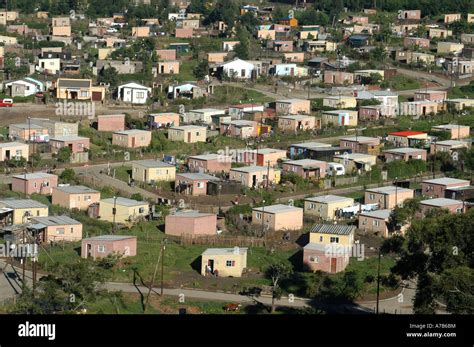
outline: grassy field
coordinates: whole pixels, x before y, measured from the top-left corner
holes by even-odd
[[[408,90],[419,89],[420,87],[420,82],[415,79],[400,75],[396,75],[394,76],[384,80],[381,85],[385,88],[389,88],[400,91],[404,90]]]

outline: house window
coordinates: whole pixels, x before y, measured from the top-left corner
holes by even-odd
[[[101,253],[105,253],[105,246],[103,245],[98,245],[98,252]]]
[[[331,237],[330,239],[330,243],[339,243],[339,238],[337,237]]]
[[[262,213],[258,213],[260,212],[256,213],[256,218],[258,219],[262,219]]]
[[[316,204],[312,203],[310,203],[310,209],[315,209],[316,208]]]
[[[375,194],[369,194],[369,198],[370,200],[374,200],[375,198]]]
[[[85,196],[84,199],[86,201],[90,201],[91,200],[91,196]]]
[[[73,231],[74,233],[74,228],[71,227],[70,231],[72,235]]]
[[[81,91],[81,97],[89,97],[89,92],[87,91]]]
[[[141,207],[140,209],[139,207],[139,213],[144,213],[145,212],[145,208]]]
[[[63,235],[65,233],[65,229],[63,228],[58,228],[56,231],[57,234],[59,235]]]
[[[226,263],[226,267],[234,267],[235,265],[235,261],[231,260],[227,260]]]
[[[204,188],[204,182],[198,182],[197,185],[198,188]]]
[[[378,227],[380,224],[381,223],[377,220],[374,220],[373,222],[373,226],[374,226]]]
[[[320,236],[319,241],[319,242],[323,242],[323,236]]]
[[[462,208],[457,208],[456,211],[456,213],[460,214],[461,212],[462,214]]]
[[[309,260],[311,264],[312,263],[319,263],[319,257],[317,256],[310,256]]]
[[[144,92],[137,92],[136,94],[137,98],[144,98],[145,97]]]

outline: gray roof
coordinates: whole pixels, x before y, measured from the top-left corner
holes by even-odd
[[[339,202],[346,201],[351,201],[351,203],[355,200],[353,199],[348,197],[333,195],[323,195],[325,196],[321,196],[306,198],[305,201],[309,201],[323,203]]]
[[[47,173],[39,172],[35,173],[31,173],[16,175],[12,177],[19,179],[25,179],[26,177],[26,180],[35,179],[41,179],[48,178],[57,177],[56,175]]]
[[[178,176],[178,175],[187,179],[194,180],[218,180],[220,179],[216,177],[211,175],[200,173],[179,173],[175,174]]]
[[[331,147],[331,144],[316,142],[304,142],[302,143],[291,144],[292,147],[311,148],[324,147]]]
[[[73,135],[70,135],[66,136],[57,136],[53,138],[50,138],[50,141],[59,141],[63,142],[70,141],[79,141],[87,139],[89,139],[90,138],[79,136]]]
[[[274,213],[272,214],[279,213],[283,213],[293,211],[300,211],[304,209],[292,206],[280,204],[275,205],[253,208],[254,211],[257,211],[267,213]]]
[[[91,80],[84,80],[66,79],[58,79],[58,87],[69,88],[86,88],[90,86],[91,86]]]
[[[405,192],[409,192],[409,191],[413,192],[413,190],[406,188],[399,187],[393,186],[385,186],[383,187],[382,187],[366,189],[366,192],[370,192],[384,194],[390,194],[398,192],[398,193]]]
[[[438,141],[437,140],[436,145],[453,146],[465,146],[469,144],[466,142],[454,140],[445,140],[443,141]]]
[[[286,150],[274,148],[258,148],[260,149],[248,150],[246,151],[251,151],[257,153],[257,152],[260,154],[270,154],[280,152],[284,152],[286,157]]]
[[[422,183],[434,184],[437,185],[445,185],[460,184],[464,184],[468,185],[471,183],[467,180],[457,179],[454,178],[444,177],[442,178],[433,179],[427,180],[423,180]]]
[[[190,125],[184,125],[182,126],[178,126],[172,127],[169,129],[178,130],[183,130],[181,131],[187,130],[191,130],[195,129],[199,130],[206,129],[208,128],[204,126]]]
[[[187,157],[190,159],[205,160],[217,160],[224,157],[228,157],[227,156],[214,153],[210,153],[210,154],[199,155],[191,156]]]
[[[20,146],[29,146],[25,143],[17,142],[9,142],[5,143],[0,143],[0,148],[4,148]]]
[[[465,125],[451,124],[444,124],[446,125],[440,125],[434,126],[431,128],[435,129],[444,130],[456,129],[460,128],[469,127]]]
[[[346,137],[340,138],[340,140],[357,142],[361,143],[368,142],[372,142],[376,141],[380,142],[380,140],[379,139],[374,137],[360,136],[354,136],[350,137]]]
[[[327,245],[325,244],[311,243],[309,243],[303,247],[306,250],[313,250],[322,252],[326,252],[326,249]]]
[[[196,218],[208,216],[216,216],[215,214],[207,213],[202,213],[196,210],[180,210],[182,211],[177,211],[176,213],[168,215],[170,216],[183,217],[192,218]]]
[[[390,217],[392,210],[393,209],[383,209],[379,210],[366,212],[363,212],[359,215],[373,218],[383,219],[387,219]]]
[[[138,129],[130,129],[132,130],[128,130],[118,131],[114,132],[114,134],[127,135],[135,134],[146,133],[150,133],[150,131]]]
[[[376,156],[368,154],[358,153],[348,153],[346,154],[334,156],[334,158],[338,158],[350,160],[370,159],[372,159],[376,158]]]
[[[45,128],[39,125],[26,123],[18,123],[16,124],[10,124],[9,127],[14,127],[22,129],[41,129]]]
[[[47,206],[37,201],[29,199],[3,199],[5,200],[0,200],[0,204],[13,209],[18,208],[47,208]]]
[[[436,207],[440,207],[456,205],[462,204],[462,201],[444,198],[435,198],[433,199],[429,199],[421,201],[420,204],[425,205]]]
[[[97,236],[88,238],[84,238],[83,241],[85,240],[88,241],[118,241],[127,239],[136,238],[136,236],[122,235],[100,235],[102,236]]]
[[[312,227],[310,232],[314,232],[327,234],[344,235],[349,235],[355,231],[356,227],[352,225],[348,225],[320,224],[316,224]]]
[[[170,167],[174,167],[173,165],[157,160],[140,160],[132,162],[132,165],[138,165],[143,166],[149,168],[153,168]]]
[[[295,160],[285,161],[284,164],[288,164],[297,166],[308,167],[312,167],[316,166],[318,167],[321,165],[327,165],[327,162],[323,161],[316,160],[310,159],[302,159],[298,160]]]
[[[267,168],[268,167],[263,166],[251,165],[249,166],[248,166],[232,168],[231,171],[243,172],[250,173],[255,172],[259,172],[265,170],[266,172]]]
[[[93,189],[86,186],[79,185],[76,185],[72,186],[60,186],[53,188],[55,189],[64,192],[72,194],[91,193],[99,193],[99,191]]]
[[[310,118],[314,118],[313,116],[309,115],[301,115],[297,114],[299,115],[287,115],[281,116],[278,118],[285,119],[298,120],[302,120]]]
[[[148,203],[144,201],[139,201],[131,199],[121,197],[117,197],[116,200],[116,204],[119,205],[132,207],[133,206],[140,206]],[[109,198],[107,199],[102,199],[101,202],[105,202],[109,203],[114,204],[114,198]]]
[[[382,152],[395,153],[413,153],[426,152],[426,150],[417,148],[405,147],[401,147],[403,148],[396,148],[385,150]]]
[[[205,250],[202,254],[203,255],[226,255],[235,254],[237,251],[240,255],[248,253],[247,252],[247,248],[233,247],[235,248],[209,248]]]
[[[65,225],[71,225],[80,224],[82,223],[78,221],[65,215],[61,215],[63,216],[59,216],[37,217],[33,217],[31,218],[34,222],[42,224],[46,226]]]

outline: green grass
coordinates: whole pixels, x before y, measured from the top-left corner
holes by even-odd
[[[400,75],[396,75],[394,76],[384,80],[380,85],[384,88],[389,88],[400,91],[404,90],[408,90],[419,89],[420,87],[420,82],[415,79],[408,77]]]
[[[274,101],[274,99],[267,96],[260,92],[253,90],[243,88],[239,87],[227,86],[218,86],[214,89],[214,93],[212,99],[218,100],[222,104],[226,103],[230,104],[249,103],[265,103]]]

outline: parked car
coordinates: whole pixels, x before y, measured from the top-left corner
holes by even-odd
[[[7,98],[0,100],[0,107],[12,107],[13,105],[13,99]]]

